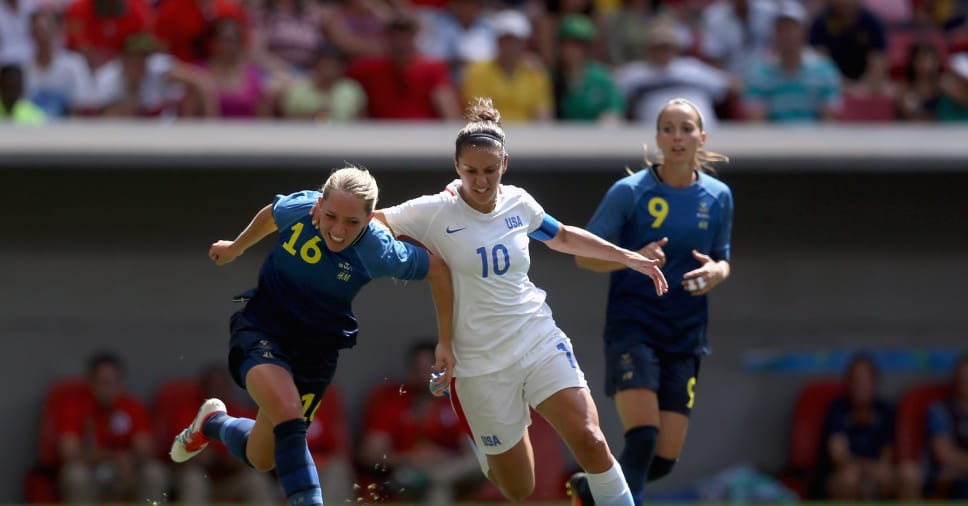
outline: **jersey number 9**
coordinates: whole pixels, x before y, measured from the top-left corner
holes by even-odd
[[[653,228],[659,228],[667,217],[669,210],[669,206],[667,201],[660,197],[652,197],[648,203],[648,211],[651,216],[655,218],[651,226]]]

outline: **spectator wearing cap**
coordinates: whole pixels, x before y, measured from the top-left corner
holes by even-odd
[[[950,69],[943,75],[941,83],[941,95],[938,105],[937,116],[939,121],[950,122],[961,122],[968,121],[968,53],[959,53],[952,56],[949,61]]]
[[[88,113],[93,110],[96,92],[92,73],[85,59],[79,54],[61,47],[60,42],[62,33],[59,24],[58,18],[52,10],[44,9],[35,12],[31,18],[31,35],[35,48],[34,54],[24,66],[24,72],[26,95],[43,110],[48,117],[61,117],[77,113]]]
[[[862,93],[886,92],[890,87],[886,54],[887,38],[885,26],[879,18],[860,4],[860,0],[827,0],[827,6],[812,23],[810,30],[809,43],[832,58],[846,82],[845,86]]]
[[[526,122],[547,121],[552,119],[554,110],[552,85],[548,72],[537,56],[527,50],[532,33],[530,20],[522,13],[511,9],[496,13],[492,19],[492,25],[497,37],[497,54],[494,60],[472,64],[466,70],[462,87],[462,94],[465,102],[480,97],[490,97],[506,122]]]
[[[739,89],[739,80],[733,80],[728,73],[695,58],[681,54],[683,42],[675,25],[669,20],[659,18],[652,21],[646,30],[645,58],[619,67],[614,74],[616,83],[626,97],[630,118],[636,121],[653,124],[663,107],[674,98],[685,98],[695,104],[703,118],[705,131],[714,131],[718,123],[715,112],[715,102],[722,102],[733,89]]]
[[[804,8],[794,0],[783,0],[774,23],[773,37],[773,52],[768,58],[755,64],[747,76],[744,97],[745,117],[752,120],[783,122],[827,121],[836,119],[841,104],[840,77],[836,67],[829,58],[806,45],[806,14]]]
[[[29,100],[23,96],[23,76],[21,68],[15,64],[0,65],[0,122],[11,122],[15,124],[21,124],[38,125],[44,123],[45,117],[43,111]]]
[[[158,52],[157,42],[149,32],[129,36],[124,43],[122,55],[97,69],[94,76],[97,92],[96,105],[102,115],[128,117],[188,116],[202,116],[213,117],[218,113],[214,95],[214,85],[197,67],[181,62],[170,55]]]
[[[625,99],[615,85],[608,69],[593,59],[590,54],[592,44],[597,38],[597,30],[594,24],[588,17],[578,14],[565,16],[560,22],[558,28],[558,53],[554,83],[557,118],[562,120],[615,122],[625,117]]]
[[[485,14],[484,7],[484,0],[451,0],[446,9],[426,12],[426,20],[417,38],[418,51],[426,57],[446,62],[450,66],[452,78],[456,84],[462,82],[462,70],[469,63],[492,60],[496,53],[496,39],[494,31]]]
[[[717,0],[703,10],[700,49],[701,55],[707,60],[736,75],[742,75],[757,61],[766,56],[774,29],[774,18],[776,14],[775,2],[771,0]]]
[[[86,58],[91,69],[95,70],[108,61],[119,56],[128,37],[132,35],[150,30],[152,23],[151,9],[145,0],[74,0],[65,11],[66,44],[69,49],[79,52]]]
[[[417,53],[415,39],[418,26],[414,18],[401,14],[389,22],[384,30],[387,55],[358,60],[349,67],[347,75],[360,83],[367,95],[368,112],[369,118],[384,120],[411,120],[456,119],[460,118],[460,110],[456,94],[450,80],[447,66],[442,62],[425,59]]]

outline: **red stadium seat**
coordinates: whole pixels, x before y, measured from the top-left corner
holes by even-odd
[[[893,96],[885,94],[860,95],[845,91],[842,96],[843,104],[839,119],[846,122],[888,122],[896,120],[897,114],[896,102]]]
[[[62,416],[62,410],[66,400],[82,393],[88,388],[84,378],[64,378],[56,381],[49,387],[42,406],[39,430],[37,462],[33,468],[28,471],[24,485],[24,499],[26,503],[60,503],[60,497],[57,489],[56,474],[59,463],[58,458],[56,426],[56,420]]]
[[[920,462],[926,441],[926,420],[928,411],[931,404],[949,395],[951,391],[949,384],[930,384],[912,388],[905,392],[898,403],[896,427],[896,448],[898,460],[902,462],[907,461]]]
[[[535,488],[533,493],[525,500],[531,502],[560,502],[567,498],[565,483],[574,470],[567,457],[564,445],[554,428],[538,413],[532,410],[531,415],[532,423],[529,429],[529,435],[533,447],[535,463]],[[473,499],[481,501],[506,501],[500,491],[492,483],[487,483]]]
[[[818,380],[807,385],[803,388],[796,402],[790,433],[790,442],[787,467],[781,474],[780,479],[803,498],[809,496],[809,489],[816,477],[816,471],[821,453],[823,426],[828,407],[833,400],[845,393],[845,387],[840,380]]]

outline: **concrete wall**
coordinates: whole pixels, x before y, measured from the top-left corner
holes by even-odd
[[[194,374],[203,363],[225,358],[230,296],[254,283],[265,247],[254,249],[229,267],[215,268],[205,255],[212,240],[232,237],[272,195],[319,185],[325,173],[268,168],[237,173],[229,171],[8,169],[0,173],[0,336],[4,352],[3,378],[7,396],[2,408],[0,503],[20,500],[22,475],[34,456],[38,412],[45,387],[57,376],[81,373],[87,354],[106,347],[120,352],[129,364],[129,389],[147,399],[165,378]],[[968,203],[959,190],[968,186],[968,172],[916,172],[852,174],[844,166],[823,174],[801,173],[785,175],[746,171],[737,163],[722,172],[736,194],[733,277],[713,294],[710,336],[715,352],[703,362],[692,427],[680,466],[662,487],[674,487],[743,460],[775,470],[783,463],[793,394],[808,377],[752,374],[741,369],[741,359],[749,350],[886,346],[961,345],[968,334],[968,314],[963,286],[968,274],[963,250],[968,240]],[[355,305],[362,326],[360,344],[343,355],[337,377],[354,417],[367,387],[400,374],[404,351],[413,338],[434,335],[429,289],[423,283],[397,284],[384,280],[367,287]],[[600,406],[603,425],[616,452],[621,448],[620,427],[611,405],[599,388],[603,371],[601,333],[607,277],[575,269],[571,259],[534,244],[532,279],[546,290],[560,326],[571,336]],[[551,214],[568,223],[584,224],[608,186],[622,172],[582,172],[578,166],[515,172],[513,166],[504,182],[527,187]],[[452,177],[447,166],[435,172],[378,172],[384,205],[438,190]],[[888,394],[925,377],[885,377]]]

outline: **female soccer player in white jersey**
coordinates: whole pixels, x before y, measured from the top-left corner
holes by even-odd
[[[662,162],[617,181],[605,196],[588,225],[588,230],[651,258],[659,259],[672,285],[668,294],[661,298],[653,296],[650,286],[619,263],[578,256],[580,266],[600,272],[611,272],[605,333],[606,369],[606,393],[613,398],[625,432],[625,446],[619,459],[637,504],[641,504],[644,484],[669,474],[681,451],[694,401],[701,356],[707,353],[707,294],[728,277],[733,204],[730,188],[714,177],[708,162],[725,161],[726,157],[703,149],[706,138],[702,118],[695,105],[684,99],[673,99],[662,109],[657,119],[656,142],[662,153]],[[580,494],[586,491],[581,479],[571,479],[572,489]]]
[[[619,466],[611,453],[599,426],[597,411],[567,336],[556,326],[542,290],[529,281],[529,238],[536,238],[557,251],[618,262],[652,278],[657,296],[669,288],[655,261],[607,242],[582,229],[561,224],[545,212],[532,196],[521,188],[500,184],[509,162],[499,113],[488,99],[479,99],[468,110],[468,123],[456,136],[455,166],[459,177],[440,194],[421,197],[374,214],[398,235],[415,239],[449,264],[455,289],[454,342],[441,341],[438,346],[438,363],[450,362],[449,356],[456,358],[456,370],[446,372],[443,382],[453,377],[450,390],[455,409],[468,424],[468,429],[478,449],[487,456],[480,462],[485,473],[510,500],[520,500],[530,495],[534,487],[534,456],[526,431],[530,421],[529,404],[547,419],[567,444],[587,474],[594,499],[603,506],[630,506],[633,501]]]

